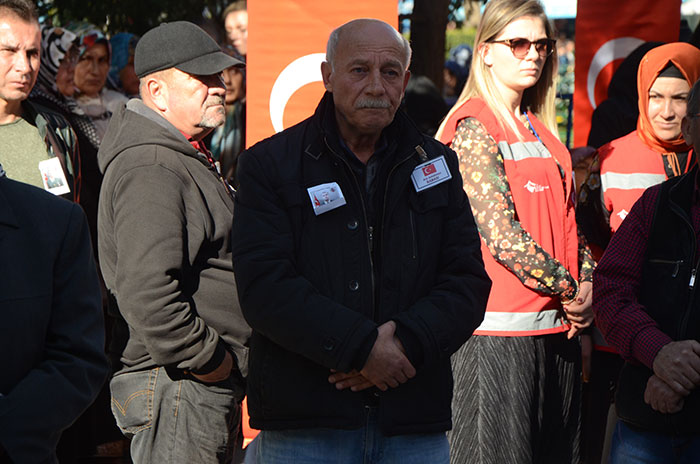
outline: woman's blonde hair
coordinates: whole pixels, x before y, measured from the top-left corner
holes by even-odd
[[[547,37],[553,40],[555,32],[544,11],[542,4],[537,0],[492,0],[487,3],[475,36],[474,51],[468,80],[457,101],[443,121],[436,135],[438,139],[442,133],[449,118],[465,101],[473,97],[481,97],[494,113],[502,125],[507,125],[520,137],[516,122],[512,113],[493,82],[493,76],[483,59],[482,49],[484,44],[496,38],[513,21],[527,16],[540,18],[543,22]],[[546,58],[540,77],[535,85],[525,90],[522,97],[521,108],[533,112],[553,134],[558,138],[555,103],[558,60],[556,46],[553,53]]]

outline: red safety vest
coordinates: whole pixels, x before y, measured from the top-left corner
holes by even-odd
[[[546,252],[565,266],[574,278],[578,280],[578,241],[572,190],[572,167],[568,149],[531,113],[527,114],[541,141],[524,127],[519,127],[524,141],[519,140],[508,126],[502,127],[492,112],[480,98],[473,98],[463,104],[450,118],[441,137],[442,143],[451,144],[457,126],[462,119],[473,117],[480,121],[497,143],[502,156],[515,207],[516,215],[521,225]],[[508,269],[496,261],[482,239],[482,253],[487,271],[493,283],[484,321],[476,331],[475,335],[512,336],[528,336],[563,332],[569,330],[569,323],[564,319],[559,296],[545,296],[527,287]],[[566,177],[562,179],[557,161]],[[478,213],[475,218],[479,222]]]
[[[616,139],[598,149],[600,165],[601,188],[603,195],[604,206],[610,213],[609,222],[612,233],[616,231],[635,203],[641,196],[646,189],[667,180],[662,154],[652,149],[641,140],[635,130],[626,136]],[[605,352],[618,353],[606,343],[599,330],[595,329],[592,333],[594,348]],[[691,156],[689,155],[682,172],[687,172],[690,168]]]
[[[600,163],[601,184],[604,206],[610,213],[610,226],[613,233],[617,230],[631,208],[645,190],[666,180],[667,176],[664,166],[663,155],[644,144],[635,131],[601,147],[598,152]],[[688,156],[685,166],[682,166],[683,172],[687,172],[690,167],[691,156]]]

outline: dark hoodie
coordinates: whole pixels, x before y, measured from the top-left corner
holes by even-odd
[[[232,193],[202,153],[198,152],[173,125],[135,98],[114,114],[98,154],[99,167],[104,174],[98,218],[99,251],[101,268],[107,287],[116,298],[120,313],[130,328],[121,357],[121,373],[161,366],[203,374],[211,371],[219,365],[227,348],[234,353],[243,376],[247,370],[247,342],[250,332],[239,308],[232,267],[230,235],[233,210]]]

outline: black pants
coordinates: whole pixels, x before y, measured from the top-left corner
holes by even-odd
[[[623,361],[618,354],[596,350],[592,352],[591,366],[591,373],[589,382],[583,384],[582,395],[582,453],[585,464],[600,464],[606,435],[606,430],[609,408],[614,402],[615,387]]]

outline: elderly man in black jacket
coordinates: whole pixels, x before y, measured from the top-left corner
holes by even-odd
[[[263,429],[255,451],[258,462],[362,462],[362,456],[382,456],[388,462],[449,462],[449,451],[444,432],[451,428],[452,379],[449,356],[463,344],[482,320],[490,286],[481,258],[479,237],[461,181],[455,153],[420,132],[398,108],[409,76],[410,46],[392,27],[382,21],[363,19],[346,23],[331,34],[322,71],[326,92],[313,117],[258,144],[242,155],[233,229],[234,266],[243,313],[253,330],[250,355],[249,402],[252,427]]]

